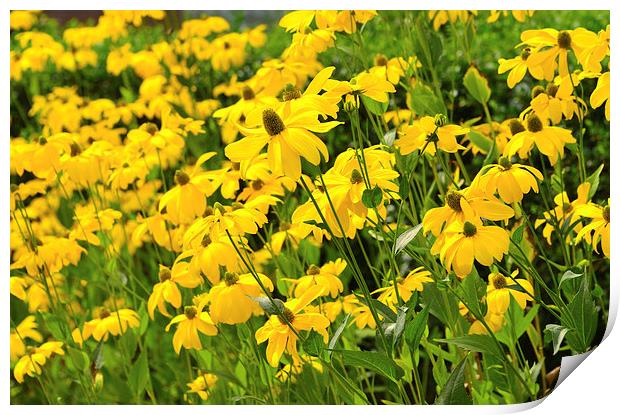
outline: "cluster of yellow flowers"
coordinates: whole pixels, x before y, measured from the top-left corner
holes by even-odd
[[[482,334],[501,329],[512,296],[522,309],[536,296],[527,270],[502,272],[496,266],[507,254],[517,229],[524,226],[524,195],[538,191],[545,175],[528,161],[536,149],[553,166],[562,161],[567,147],[578,143],[571,130],[558,125],[576,116],[580,121],[590,108],[574,91],[587,78],[599,79],[588,103],[592,111],[605,103],[605,117],[609,119],[609,52],[609,26],[597,34],[586,30],[527,30],[521,36],[522,53],[513,59],[499,59],[499,74],[508,73],[508,87],[513,88],[528,74],[548,85],[534,88],[530,105],[517,117],[502,121],[457,123],[442,115],[417,114],[408,104],[399,109],[395,96],[421,81],[415,75],[422,65],[415,56],[375,56],[374,65],[346,80],[337,79],[337,68],[321,64],[319,55],[335,47],[336,35],[354,36],[378,14],[374,11],[297,11],[286,14],[278,23],[292,38],[280,56],[259,61],[251,73],[237,71],[253,51],[266,45],[265,24],[236,33],[222,16],[185,20],[172,38],[134,50],[127,38],[130,29],[141,26],[146,19],[165,20],[164,11],[105,11],[94,26],[66,28],[61,40],[35,29],[39,12],[12,11],[11,26],[18,44],[11,51],[11,80],[18,82],[48,70],[77,72],[102,65],[110,76],[123,78],[122,98],[96,98],[80,93],[78,86],[54,86],[49,93],[35,95],[24,119],[37,130],[27,137],[11,137],[11,174],[19,179],[11,188],[11,295],[26,303],[29,315],[11,330],[11,357],[17,382],[38,374],[48,358],[64,354],[63,347],[110,340],[163,317],[170,319],[159,331],[173,330],[173,351],[203,349],[204,336],[218,336],[224,325],[238,325],[268,313],[253,335],[257,344],[267,342],[266,358],[280,380],[295,379],[306,363],[321,372],[321,362],[298,349],[303,332],[316,331],[327,345],[330,325],[342,314],[350,314],[356,328],[377,328],[384,316],[376,314],[368,301],[378,301],[395,312],[426,284],[437,282],[436,265],[441,264],[444,274],[464,279],[478,268],[487,270],[486,313],[482,322],[470,316],[462,303],[460,312],[473,322],[468,332]],[[345,271],[355,276],[359,291],[366,289],[349,243],[370,229],[386,247],[404,228],[393,207],[407,203],[402,189],[432,198],[440,191],[444,205],[420,212],[421,225],[436,264],[419,262],[400,277],[398,265],[364,297],[342,282]],[[534,224],[550,245],[554,231],[569,244],[586,243],[610,257],[610,208],[591,202],[590,183],[582,183],[573,202],[564,191]],[[339,246],[348,255],[313,264],[302,258],[296,274],[284,275],[278,263],[282,254],[296,256],[302,244]],[[359,121],[363,106],[392,106],[376,121],[396,126],[392,141],[378,134],[380,145],[364,137]],[[413,169],[424,162],[441,163],[449,186],[419,189],[410,182]],[[499,156],[498,162],[485,164],[470,181],[459,178],[468,172],[445,165],[444,156],[467,154]],[[71,336],[44,342],[37,321],[41,312],[66,314]],[[322,135],[345,125],[352,130],[353,147],[334,155]],[[449,22],[473,20],[476,11],[430,11],[427,17],[436,31]],[[219,377],[202,370],[187,388],[205,401]],[[190,152],[195,140],[215,127],[222,138],[209,137],[209,151]],[[86,272],[76,279],[75,269],[86,262],[103,277],[93,282]],[[186,81],[194,77],[208,78],[212,89],[207,95]],[[534,14],[530,10],[511,13],[519,22]],[[134,268],[138,263],[152,274],[146,281]],[[493,22],[508,12],[491,11],[487,22]],[[581,68],[569,68],[567,55],[572,54]],[[143,250],[155,264],[141,265]],[[93,298],[100,299],[99,307],[87,309]],[[110,46],[106,56],[99,52],[102,43]],[[492,146],[471,139],[474,133]]]

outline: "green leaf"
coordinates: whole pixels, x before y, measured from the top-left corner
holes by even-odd
[[[561,287],[563,283],[563,282],[568,281],[574,279],[583,275],[583,273],[581,273],[577,274],[570,270],[567,270],[562,276],[558,285],[558,287]]]
[[[463,83],[467,90],[472,96],[476,101],[482,104],[486,104],[490,98],[491,92],[488,82],[486,78],[482,76],[476,67],[472,65],[467,70],[463,79]]]
[[[470,405],[473,403],[471,398],[465,389],[465,364],[467,359],[466,355],[453,370],[435,401],[435,404],[442,405]]]
[[[394,255],[396,255],[406,247],[417,235],[422,228],[422,224],[419,224],[401,233],[396,240],[394,247]]]
[[[376,184],[373,189],[365,189],[362,194],[362,201],[365,207],[371,209],[377,207],[380,203],[382,199],[382,191]]]
[[[430,305],[427,304],[414,318],[412,322],[408,324],[406,328],[405,327],[404,337],[410,349],[413,351],[417,350],[427,325],[428,316],[430,311]]]
[[[475,315],[480,316],[485,314],[481,307],[481,298],[485,295],[487,286],[477,273],[473,273],[469,275],[462,281],[461,286],[463,292],[464,302],[467,308],[473,311]]]
[[[393,360],[383,353],[368,351],[336,350],[334,350],[342,355],[344,364],[348,366],[352,366],[365,368],[382,375],[395,382],[403,376],[404,372]]]
[[[147,356],[146,350],[142,350],[142,352],[134,364],[131,368],[129,374],[129,384],[135,394],[137,395],[141,394],[144,390],[146,386],[148,380],[149,372]]]
[[[501,358],[502,354],[498,349],[498,347],[491,337],[486,335],[467,335],[450,339],[445,339],[435,340],[437,341],[455,345],[463,349],[476,352],[484,353],[488,353]]]
[[[567,306],[568,311],[572,318],[572,322],[564,317],[562,319],[562,325],[566,326],[575,330],[569,332],[566,337],[569,344],[573,350],[579,353],[583,353],[587,351],[595,334],[598,323],[598,314],[589,288],[587,279],[584,278],[580,289],[573,299]]]
[[[304,350],[310,355],[316,357],[320,356],[324,349],[324,344],[322,335],[317,332],[313,330],[309,334],[305,340],[303,344]]]
[[[560,325],[552,324],[547,324],[544,330],[545,334],[547,334],[551,336],[553,347],[553,355],[557,354],[558,351],[565,336],[569,331],[568,328]]]
[[[361,97],[364,105],[369,112],[376,115],[381,116],[387,111],[388,105],[388,101],[382,103],[363,95]]]
[[[429,115],[433,116],[441,113],[445,113],[443,102],[437,97],[435,95],[430,88],[419,83],[411,88],[410,93],[410,104],[411,110],[420,115]]]
[[[90,363],[90,360],[88,356],[84,351],[77,349],[73,347],[67,347],[67,351],[71,361],[75,367],[78,371],[82,372],[88,368]]]
[[[588,194],[588,199],[591,199],[595,194],[598,188],[599,184],[600,175],[604,167],[604,164],[601,164],[597,170],[590,176],[585,181],[591,184]]]
[[[335,346],[345,328],[346,328],[348,321],[351,316],[350,312],[344,318],[342,322],[338,328],[336,330],[333,335],[328,344],[328,349],[330,349],[328,352],[328,356],[331,356],[332,350]]]
[[[469,130],[468,137],[471,143],[482,150],[488,154],[491,150],[493,143],[490,139],[483,135],[473,130]]]
[[[385,318],[387,323],[394,323],[396,320],[396,313],[390,308],[388,306],[373,298],[370,299],[370,305],[366,300],[366,298],[356,293],[355,292],[356,297],[364,304],[370,307],[372,305],[376,310],[380,314]]]
[[[399,306],[397,310],[397,315],[396,320],[393,324],[390,331],[392,338],[392,346],[394,349],[397,345],[403,332],[405,325],[405,321],[407,316],[407,312],[408,308],[407,307]]]

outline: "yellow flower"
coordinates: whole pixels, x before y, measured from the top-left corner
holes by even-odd
[[[414,291],[422,292],[425,289],[423,283],[432,282],[431,273],[422,267],[418,267],[408,273],[406,277],[402,278],[402,277],[397,278],[398,296],[405,302],[409,301]],[[398,300],[394,284],[390,281],[388,286],[376,290],[372,293],[381,293],[377,300],[393,308],[398,304]]]
[[[224,276],[224,280],[211,288],[208,295],[208,299],[210,303],[210,314],[214,323],[237,324],[246,322],[253,315],[263,314],[260,305],[253,298],[264,294],[261,287],[253,275],[249,273],[240,275],[230,272],[226,272]],[[265,274],[257,274],[264,288],[270,292],[272,292],[274,288],[270,279]]]
[[[313,370],[323,373],[323,367],[321,361],[317,357],[309,356],[302,360],[291,363],[286,364],[277,372],[275,376],[279,381],[284,383],[289,381],[295,384],[297,375],[301,374],[305,367],[309,367]]]
[[[272,252],[277,255],[281,253],[283,246],[286,240],[291,244],[292,248],[296,248],[302,240],[306,238],[313,230],[313,226],[305,223],[294,223],[292,224],[282,221],[279,226],[279,230],[273,233],[267,245]]]
[[[526,30],[521,35],[522,44],[536,48],[532,53],[530,58],[533,65],[538,65],[542,66],[546,73],[553,72],[559,67],[559,76],[565,76],[569,74],[568,67],[568,51],[572,48],[573,44],[572,39],[573,31],[569,30],[565,30],[559,31],[555,29],[548,28],[539,30]]]
[[[519,22],[525,22],[526,18],[533,16],[535,10],[514,10],[510,11],[506,10],[489,10],[489,16],[487,19],[487,23],[493,23],[497,21],[500,16],[507,16],[510,12],[514,18]]]
[[[18,383],[23,383],[25,374],[33,378],[42,373],[42,367],[53,354],[64,355],[65,353],[62,347],[64,342],[56,341],[51,341],[42,344],[41,346],[34,348],[27,352],[16,364],[13,371],[14,376]]]
[[[239,126],[240,130],[246,137],[225,147],[225,155],[234,162],[240,162],[251,159],[257,155],[268,144],[267,152],[270,168],[275,174],[283,174],[297,181],[301,175],[301,156],[312,164],[319,165],[322,157],[326,162],[329,157],[326,145],[313,132],[323,133],[329,131],[342,122],[335,121],[320,123],[315,112],[308,110],[291,113],[289,107],[283,106],[276,111],[270,108],[264,110],[262,114],[262,126],[257,128],[247,128]]]
[[[315,265],[311,265],[306,272],[306,274],[298,279],[288,279],[286,280],[295,284],[294,296],[299,299],[306,291],[315,286],[319,286],[323,289],[322,296],[330,296],[335,299],[344,289],[342,281],[338,277],[344,270],[347,265],[345,261],[339,258],[337,260],[328,262],[320,268]]]
[[[428,210],[425,215],[422,222],[425,233],[432,232],[435,236],[439,236],[445,224],[447,226],[455,222],[461,222],[483,218],[494,221],[510,219],[514,214],[514,211],[491,195],[488,195],[480,189],[473,185],[460,191],[454,190],[449,190],[446,195],[444,206]]]
[[[377,75],[367,72],[363,72],[348,81],[342,81],[329,80],[325,83],[330,94],[339,95],[343,95],[347,94],[348,101],[354,98],[354,106],[359,108],[359,96],[362,95],[382,103],[389,100],[388,93],[392,93],[396,92],[393,84]]]
[[[182,299],[178,286],[189,288],[194,288],[202,283],[202,279],[199,273],[190,268],[190,264],[177,259],[173,265],[172,270],[160,264],[159,269],[159,282],[154,285],[152,294],[149,296],[147,308],[150,318],[154,320],[154,311],[156,307],[161,314],[169,318],[170,316],[166,309],[166,303],[170,303],[173,307],[178,309],[181,305]]]
[[[513,297],[521,309],[525,308],[527,302],[532,300],[534,291],[532,285],[528,280],[520,278],[515,279],[518,273],[518,269],[511,274],[511,280],[499,273],[491,273],[488,277],[488,284],[486,292],[486,301],[488,308],[488,313],[497,314],[504,314],[508,308],[510,303],[510,297]],[[526,292],[519,291],[523,288]],[[514,290],[511,286],[515,286]]]
[[[589,224],[583,227],[578,233],[575,240],[577,243],[584,237],[594,248],[595,252],[598,252],[597,248],[600,240],[600,242],[604,255],[609,258],[610,256],[610,205],[608,204],[604,207],[603,207],[590,203],[577,207],[577,214],[582,217],[592,218],[592,220]]]
[[[553,71],[545,71],[544,67],[537,63],[535,64],[532,56],[533,48],[527,47],[522,50],[520,55],[514,58],[508,59],[499,58],[498,74],[502,74],[509,71],[507,82],[508,87],[512,89],[516,84],[520,82],[528,71],[536,79],[540,80],[544,79],[551,80],[553,77]]]
[[[162,196],[159,203],[159,211],[161,212],[165,209],[171,221],[178,224],[183,223],[190,223],[196,218],[203,214],[207,206],[206,198],[215,192],[218,186],[211,176],[200,170],[200,166],[216,154],[215,152],[209,152],[200,156],[190,174],[180,170],[176,170],[174,178],[177,185]]]
[[[605,116],[608,121],[610,120],[610,73],[609,71],[602,74],[598,79],[596,87],[592,93],[590,97],[590,104],[593,108],[597,108],[605,102]]]
[[[551,246],[551,236],[556,227],[561,228],[572,225],[580,219],[582,210],[582,206],[587,204],[589,199],[588,195],[591,184],[587,182],[579,185],[577,189],[577,198],[571,202],[566,192],[559,193],[553,199],[556,206],[552,209],[543,213],[543,219],[539,219],[534,222],[537,229],[540,225],[544,224],[543,232],[543,236]],[[582,228],[582,224],[576,224],[572,229],[578,233]],[[568,242],[570,235],[567,235]]]
[[[389,59],[381,54],[375,55],[374,63],[375,65],[369,69],[370,73],[382,79],[385,79],[394,85],[398,84],[400,79],[405,73],[410,64],[401,57],[397,57]],[[416,63],[418,67],[421,66],[419,62],[413,60],[411,61]]]
[[[418,150],[423,150],[434,156],[436,150],[440,149],[446,152],[453,153],[466,148],[457,143],[456,136],[467,134],[470,129],[451,124],[445,124],[445,118],[439,117],[424,116],[405,127],[399,132],[399,138],[395,141],[395,145],[400,149],[402,155],[406,155]]]
[[[12,361],[22,356],[26,353],[26,346],[24,342],[28,337],[36,342],[42,342],[42,337],[38,330],[38,325],[34,315],[28,315],[23,321],[19,323],[15,329],[11,329],[10,336],[10,360]]]
[[[564,157],[564,145],[577,142],[570,131],[559,127],[547,126],[536,114],[530,113],[527,117],[526,123],[527,129],[514,135],[507,144],[504,150],[504,156],[510,157],[518,152],[521,158],[526,158],[532,148],[535,144],[539,151],[548,157],[551,165],[555,165],[558,159]]]
[[[600,31],[596,34],[583,28],[578,28],[572,31],[572,46],[578,61],[582,66],[584,71],[591,72],[602,72],[601,62],[610,52],[610,27],[608,24],[606,29]]]
[[[297,335],[291,328],[289,324],[294,328],[296,332],[315,330],[322,335],[325,343],[328,341],[328,334],[327,329],[331,322],[323,315],[319,313],[303,312],[310,303],[322,294],[324,288],[316,286],[309,289],[299,298],[290,300],[282,304],[280,311],[282,315],[271,315],[267,322],[255,332],[255,337],[258,344],[268,341],[266,352],[267,361],[273,367],[277,367],[281,357],[285,350],[291,355],[294,361],[299,359],[297,348]]]
[[[179,354],[182,346],[186,349],[194,349],[199,350],[203,348],[201,342],[198,331],[208,336],[213,336],[217,335],[218,331],[211,318],[208,312],[202,310],[204,306],[204,302],[200,302],[198,306],[186,306],[183,314],[178,315],[172,319],[164,330],[168,331],[173,324],[178,324],[173,339],[173,346],[176,353]]]
[[[75,342],[80,344],[91,336],[97,341],[106,341],[111,333],[114,336],[123,335],[130,328],[136,328],[140,326],[140,317],[136,312],[130,309],[121,309],[111,312],[106,309],[102,309],[99,314],[99,317],[85,323],[81,336],[77,327],[73,332],[72,335]]]
[[[505,321],[504,314],[500,314],[488,312],[484,317],[485,322],[494,333],[498,332],[503,326]],[[469,334],[490,335],[487,329],[481,322],[476,320],[472,324],[468,332]]]
[[[474,221],[455,222],[448,226],[440,238],[434,244],[432,250],[434,254],[439,252],[441,261],[449,273],[452,269],[459,278],[463,278],[470,273],[475,260],[485,266],[491,266],[495,260],[500,261],[504,254],[508,252],[509,240],[509,235],[507,231],[497,226],[484,226],[479,219]]]
[[[187,383],[189,390],[187,393],[193,393],[198,395],[200,399],[204,401],[208,399],[210,389],[214,387],[218,380],[218,378],[215,374],[209,373],[204,373],[199,371],[197,377],[191,383]]]
[[[531,189],[538,194],[538,181],[543,181],[543,176],[541,172],[533,167],[516,163],[511,163],[509,158],[502,156],[499,160],[498,164],[490,164],[482,169],[472,185],[484,190],[489,196],[493,196],[497,192],[503,201],[510,204],[515,202],[519,202],[523,199],[523,195],[528,193]]]

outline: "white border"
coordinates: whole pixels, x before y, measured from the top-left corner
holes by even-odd
[[[339,407],[323,406],[319,410],[328,414],[337,411],[353,412],[357,415],[372,414],[377,410],[408,415],[412,413],[442,413],[475,414],[508,413],[530,409],[527,413],[538,414],[547,413],[551,410],[563,414],[590,412],[611,413],[610,408],[617,407],[618,395],[618,370],[620,366],[620,335],[617,330],[611,331],[617,314],[619,293],[618,265],[611,263],[611,295],[608,326],[605,340],[587,358],[588,363],[575,369],[580,363],[563,361],[562,377],[575,370],[547,399],[532,403],[508,406],[472,406],[468,407],[422,406],[384,406],[379,409],[373,406]],[[2,124],[6,133],[0,157],[6,178],[0,182],[1,214],[3,225],[0,252],[3,269],[9,270],[10,254],[8,235],[10,213],[8,204],[9,186],[9,129],[9,48],[7,39],[9,34],[9,9],[83,10],[90,9],[170,9],[213,9],[223,3],[204,0],[200,2],[183,0],[140,0],[81,2],[68,0],[60,1],[9,0],[4,2],[5,8],[0,18],[6,38],[2,52],[4,64],[0,66],[0,79],[4,79],[2,86],[5,103],[2,113]],[[340,1],[336,4],[332,1],[271,1],[252,2],[248,0],[226,0],[226,10],[265,9],[330,9],[336,6],[340,9],[402,9],[414,8],[425,9],[523,9],[556,10],[570,7],[576,9],[611,10],[612,19],[617,16],[618,2],[591,0],[587,2],[568,3],[560,0],[534,1],[459,1],[437,0],[430,2],[395,1],[385,0],[380,2],[364,0],[354,1]],[[130,412],[147,411],[153,414],[168,414],[171,408],[167,407],[127,406],[111,408],[104,406],[54,406],[43,408],[9,405],[9,358],[0,358],[0,366],[5,375],[0,377],[0,388],[2,406],[7,408],[7,413],[28,414],[42,409],[46,414],[88,413],[96,414],[111,411]],[[179,406],[173,409],[177,414],[204,413],[232,413],[247,411],[254,415],[286,413],[293,411],[300,415],[316,413],[317,408],[310,406],[255,406],[251,407],[223,406]],[[612,208],[620,213],[620,188],[618,162],[610,166]],[[4,298],[0,312],[3,316],[0,329],[6,336],[1,344],[2,355],[8,357],[9,351],[9,302]],[[617,125],[617,121],[611,123],[610,160],[620,155],[620,138],[616,137]],[[612,232],[612,249],[620,245],[620,235]],[[619,120],[620,116],[617,105],[611,105],[612,119]],[[618,49],[618,37],[614,28],[612,32],[612,49]],[[3,295],[9,296],[8,271],[5,277]],[[612,73],[612,85],[618,85],[618,72]]]

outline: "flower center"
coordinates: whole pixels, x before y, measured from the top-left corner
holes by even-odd
[[[262,180],[258,179],[251,181],[251,186],[253,190],[257,191],[261,190],[264,184]]]
[[[170,268],[169,270],[166,266],[165,268],[162,268],[159,272],[159,278],[160,282],[163,282],[171,279],[171,275]]]
[[[375,56],[375,66],[387,66],[388,62],[388,60],[385,55],[381,54],[379,54]]]
[[[187,318],[191,320],[192,319],[196,316],[198,312],[196,307],[194,306],[185,306],[184,309],[184,313]]]
[[[77,143],[73,142],[70,145],[71,157],[74,157],[80,154],[81,153],[81,149],[80,147]]]
[[[237,273],[230,272],[226,272],[224,276],[224,281],[226,285],[227,286],[231,286],[237,283],[239,279]]]
[[[507,170],[511,169],[512,165],[510,158],[503,156],[501,158],[500,156],[498,163],[503,169],[503,170]]]
[[[316,275],[320,274],[320,268],[317,266],[313,264],[307,270],[307,275]]]
[[[231,165],[231,169],[235,171],[241,170],[240,169],[240,162],[232,162]]]
[[[538,85],[532,89],[531,95],[532,99],[536,98],[539,95],[543,93],[545,93],[545,89],[542,86]]]
[[[558,33],[557,43],[558,41],[558,46],[563,49],[569,49],[571,46],[572,41],[571,38],[570,34],[566,31],[562,31]]]
[[[273,109],[267,109],[263,111],[263,124],[266,131],[270,136],[275,136],[279,134],[285,130],[285,126],[282,120],[278,115]]]
[[[466,221],[463,226],[463,234],[467,237],[472,237],[477,233],[477,229],[475,225],[470,222]]]
[[[546,94],[552,97],[555,97],[558,91],[558,86],[552,83],[550,83],[549,85],[548,83],[546,90]]]
[[[295,316],[293,312],[289,309],[287,307],[283,307],[282,310],[282,315],[278,315],[278,318],[282,324],[292,323],[294,320]]]
[[[251,100],[255,98],[255,95],[253,91],[250,87],[246,86],[244,86],[242,92],[242,96],[245,101]]]
[[[573,206],[569,203],[565,203],[562,205],[562,209],[564,213],[569,213],[573,210]]]
[[[158,131],[158,128],[156,124],[149,122],[150,123],[145,123],[143,127],[145,131],[151,135],[151,136],[155,135]]]
[[[210,245],[212,241],[210,237],[210,236],[205,234],[201,242],[201,246],[204,247],[206,247]]]
[[[300,90],[294,86],[290,84],[288,84],[285,88],[282,94],[282,97],[283,101],[290,101],[292,100],[301,98],[302,95]]]
[[[521,132],[525,131],[525,129],[523,125],[520,120],[519,120],[515,118],[510,120],[509,125],[510,131],[513,136]]]
[[[230,49],[230,44],[228,42],[224,42],[223,45],[224,49],[226,50]]]
[[[351,184],[358,184],[363,182],[363,177],[358,169],[353,169],[350,179]]]
[[[207,206],[205,209],[205,211],[203,213],[203,217],[207,217],[213,215],[214,212],[212,207]]]
[[[502,275],[497,273],[494,277],[492,282],[495,289],[499,290],[505,288],[506,288],[507,284],[506,278]]]
[[[291,227],[291,224],[286,222],[282,222],[279,226],[279,231],[284,231],[284,232],[288,231]]]
[[[461,206],[460,205],[460,201],[463,196],[459,193],[456,191],[450,191],[446,196],[445,201],[448,206],[453,210],[457,212],[461,212],[462,210]]]
[[[604,207],[602,215],[604,219],[607,223],[610,223],[610,207],[609,205]]]
[[[530,114],[527,119],[527,127],[528,131],[534,133],[542,131],[543,127],[543,124],[539,117],[535,114]]]
[[[179,185],[182,186],[186,185],[190,180],[190,178],[187,173],[184,172],[180,170],[176,170],[174,177],[175,182]]]
[[[529,48],[524,48],[521,53],[521,57],[524,61],[528,59],[531,53],[531,49]]]
[[[100,313],[100,319],[104,319],[110,316],[110,314],[109,310],[105,309],[103,309]]]
[[[44,145],[48,143],[47,142],[46,138],[42,137],[40,137],[38,141],[38,142],[40,145]]]

